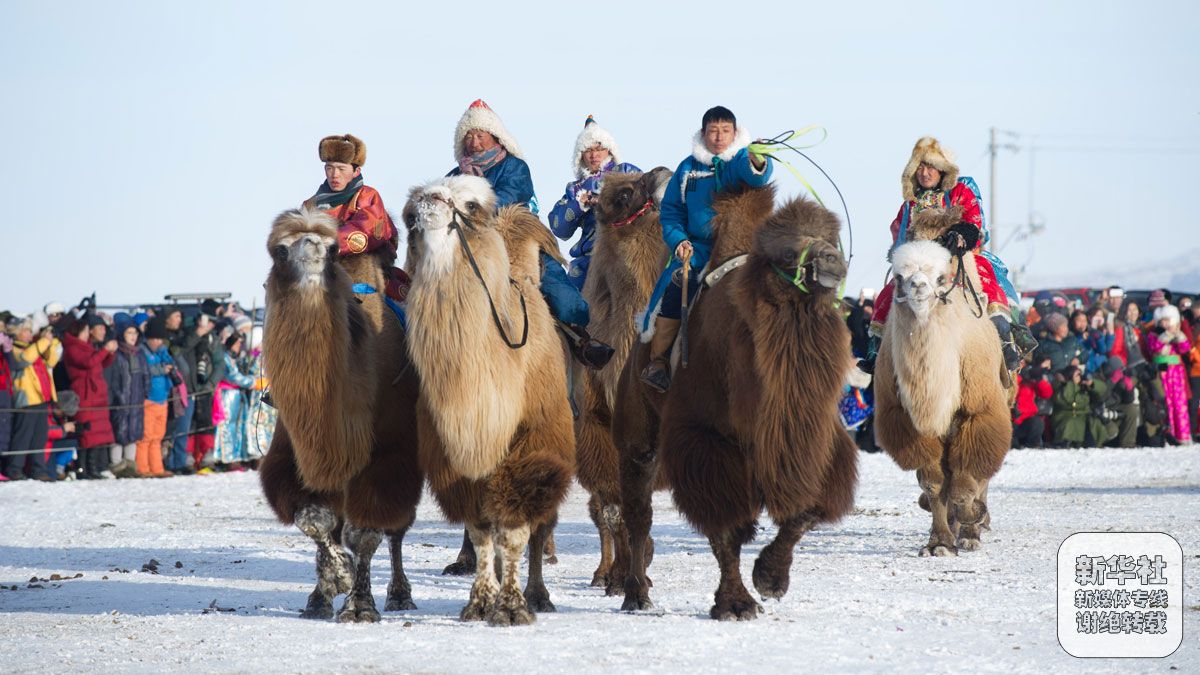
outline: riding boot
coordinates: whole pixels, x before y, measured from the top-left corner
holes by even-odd
[[[575,359],[585,366],[597,370],[603,368],[610,360],[614,352],[612,347],[591,337],[582,325],[559,322],[559,327],[567,338],[570,350]]]
[[[1033,353],[1039,345],[1038,341],[1033,335],[1028,326],[1020,322],[1011,324],[1011,329],[1013,340],[1018,350],[1023,357]]]
[[[1006,369],[1011,373],[1019,369],[1022,355],[1014,341],[1012,325],[1007,317],[1003,315],[994,315],[990,317],[998,333],[1002,344],[1002,352]]]
[[[669,389],[671,381],[669,358],[671,349],[673,345],[680,326],[680,320],[658,316],[655,320],[655,332],[650,343],[650,352],[651,360],[643,370],[640,376],[641,381],[652,389],[660,393],[664,393]]]
[[[868,374],[873,375],[878,354],[881,338],[875,335],[870,335],[869,337],[867,353],[866,357],[859,361],[859,369]]]

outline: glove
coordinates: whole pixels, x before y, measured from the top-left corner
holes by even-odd
[[[965,222],[959,222],[953,226],[937,240],[954,255],[962,255],[974,249],[979,239],[979,229],[973,225]]]

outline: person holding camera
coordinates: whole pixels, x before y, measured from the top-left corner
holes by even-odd
[[[1097,376],[1105,382],[1108,387],[1107,397],[1098,412],[1108,431],[1109,444],[1116,447],[1131,448],[1136,447],[1138,427],[1141,417],[1140,407],[1135,382],[1118,357],[1110,356],[1104,364],[1098,369]]]
[[[1159,371],[1165,390],[1171,440],[1178,444],[1190,444],[1192,440],[1187,398],[1188,394],[1187,374],[1183,364],[1183,356],[1191,352],[1191,345],[1182,331],[1180,313],[1175,306],[1167,304],[1158,306],[1154,313],[1155,327],[1145,335],[1146,346]]]
[[[47,440],[48,429],[47,418],[50,405],[56,398],[56,391],[50,373],[59,360],[61,345],[48,325],[39,332],[35,341],[32,317],[14,318],[6,322],[6,332],[12,340],[11,358],[14,417],[9,451],[16,453],[43,448]],[[0,457],[0,472],[9,479],[20,480],[30,477],[45,481],[54,480],[47,469],[43,452],[29,454],[11,454]],[[27,476],[25,470],[28,462],[32,475]]]
[[[1108,440],[1108,432],[1102,420],[1092,412],[1103,403],[1108,387],[1102,383],[1097,384],[1091,377],[1084,374],[1084,367],[1072,364],[1063,371],[1064,382],[1057,388],[1053,398],[1053,410],[1051,418],[1054,431],[1054,442],[1059,447],[1069,447],[1100,446]]]
[[[113,364],[118,346],[116,340],[109,338],[99,347],[90,340],[94,326],[99,319],[92,315],[72,322],[63,336],[64,361],[71,388],[79,398],[80,408],[75,418],[79,441],[79,465],[83,479],[97,479],[114,477],[108,471],[111,445],[115,442],[109,414],[110,399],[104,370]]]
[[[1014,428],[1012,444],[1014,448],[1043,448],[1046,417],[1051,411],[1051,400],[1054,394],[1048,373],[1051,359],[1045,358],[1034,364],[1027,364],[1017,375],[1018,391],[1015,404],[1013,422]]]

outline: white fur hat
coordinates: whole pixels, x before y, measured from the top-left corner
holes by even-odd
[[[590,174],[583,165],[582,154],[585,150],[598,144],[609,151],[613,162],[621,164],[619,146],[612,135],[595,121],[590,114],[585,121],[584,128],[577,137],[574,147],[574,152],[572,160],[572,167],[576,178],[582,178]]]
[[[478,129],[492,134],[508,153],[520,159],[524,159],[522,151],[497,114],[481,99],[476,99],[466,110],[456,126],[454,138],[454,154],[456,161],[461,159],[464,155],[463,141],[467,133],[473,129]]]
[[[63,304],[57,301],[53,301],[48,303],[44,306],[43,310],[47,315],[56,313],[60,314],[64,314],[66,310]]]
[[[1174,324],[1180,324],[1180,311],[1174,306],[1168,304],[1155,309],[1153,316],[1155,323],[1165,319]]]

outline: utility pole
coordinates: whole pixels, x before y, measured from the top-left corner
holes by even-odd
[[[996,174],[997,156],[1000,149],[1005,149],[1016,152],[1019,148],[1015,143],[1007,143],[1002,145],[997,142],[997,134],[1001,133],[1015,139],[1019,135],[1011,131],[999,130],[992,126],[989,130],[989,141],[988,150],[990,157],[988,208],[988,219],[991,236],[989,246],[990,250],[994,253],[998,253],[998,245],[996,211]]]

